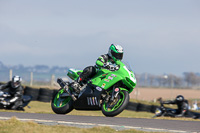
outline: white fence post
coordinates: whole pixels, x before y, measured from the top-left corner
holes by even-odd
[[[30,86],[34,85],[33,84],[33,72],[31,72],[30,77]]]
[[[52,74],[51,79],[51,87],[55,86],[54,85],[55,80],[55,76],[56,75]]]
[[[9,74],[9,78],[11,82],[12,79],[12,69],[10,69]]]

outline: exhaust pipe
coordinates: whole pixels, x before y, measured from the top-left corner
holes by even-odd
[[[72,99],[74,101],[78,100],[77,99],[74,95],[70,93],[68,86],[69,85],[60,78],[59,79],[58,77],[57,82],[61,87],[62,88],[64,88],[65,92],[67,92]]]

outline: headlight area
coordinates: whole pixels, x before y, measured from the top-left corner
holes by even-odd
[[[127,82],[133,87],[135,87],[135,84],[130,78],[126,77],[126,82]]]

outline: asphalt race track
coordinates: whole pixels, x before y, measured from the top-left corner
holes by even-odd
[[[19,120],[26,121],[34,121],[41,124],[56,125],[61,125],[74,126],[84,128],[88,128],[96,126],[109,126],[117,130],[132,129],[147,131],[155,131],[172,132],[185,133],[196,132],[196,133],[200,132],[200,121],[188,121],[170,120],[152,119],[132,118],[111,117],[107,117],[89,116],[79,116],[67,115],[47,114],[43,114],[27,113],[7,112],[0,112],[0,120],[3,120],[10,119],[10,117],[16,116]]]

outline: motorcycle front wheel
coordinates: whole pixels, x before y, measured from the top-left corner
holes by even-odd
[[[111,117],[115,116],[119,114],[125,109],[128,104],[129,100],[129,93],[127,91],[123,90],[121,91],[120,91],[118,95],[111,103],[111,101],[105,102],[105,100],[102,104],[102,112],[105,116],[110,117]]]
[[[66,114],[72,111],[73,109],[73,101],[71,97],[70,96],[63,98],[60,97],[61,94],[64,93],[64,89],[60,89],[53,97],[53,98],[51,102],[51,107],[53,111],[57,114]]]

